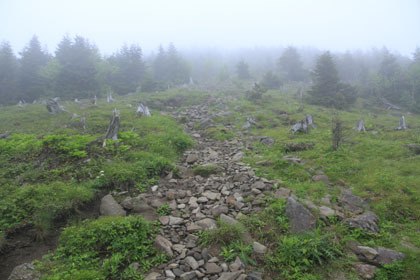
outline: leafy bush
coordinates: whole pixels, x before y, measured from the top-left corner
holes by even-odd
[[[341,255],[341,251],[337,245],[333,243],[331,234],[321,234],[317,231],[301,235],[286,236],[281,239],[276,250],[272,254],[267,257],[266,262],[270,270],[280,272],[286,277],[293,279],[300,279],[300,277],[318,265],[321,265]]]
[[[65,229],[60,238],[60,244],[55,253],[38,265],[46,275],[45,279],[51,280],[60,279],[140,279],[141,274],[133,270],[129,265],[135,262],[139,263],[139,269],[141,273],[145,273],[153,266],[162,263],[166,259],[161,255],[157,254],[153,244],[154,236],[158,229],[157,226],[147,221],[140,217],[131,216],[127,217],[106,217],[93,221],[86,221],[82,224],[78,226],[72,226]]]
[[[171,214],[171,209],[170,209],[168,204],[165,204],[163,205],[157,209],[157,211],[158,217],[167,216]]]

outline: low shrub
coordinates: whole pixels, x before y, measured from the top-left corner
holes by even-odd
[[[154,236],[158,230],[157,226],[137,216],[130,216],[128,217],[106,217],[91,221],[85,221],[81,225],[68,227],[63,232],[60,238],[60,244],[55,253],[49,256],[42,262],[38,264],[41,271],[46,274],[44,280],[68,279],[141,279],[141,274],[146,272],[153,266],[161,263],[165,261],[165,257],[157,253],[153,245]],[[139,264],[139,272],[136,271],[129,265],[135,262]]]

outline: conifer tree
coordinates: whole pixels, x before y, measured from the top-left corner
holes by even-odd
[[[17,82],[18,66],[18,62],[16,57],[9,43],[4,41],[0,46],[0,104],[11,104],[17,102]]]

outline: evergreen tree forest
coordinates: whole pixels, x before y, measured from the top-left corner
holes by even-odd
[[[284,48],[238,50],[235,54],[199,49],[192,51],[178,50],[174,44],[158,47],[155,52],[145,55],[138,44],[124,45],[110,55],[101,54],[98,48],[86,38],[79,36],[74,37],[64,36],[52,53],[42,47],[42,43],[35,34],[22,50],[14,50],[7,41],[0,43],[0,104],[7,105],[21,103],[31,103],[43,98],[56,97],[67,100],[97,96],[105,96],[111,93],[122,95],[137,91],[150,92],[160,91],[191,84],[203,87],[222,87],[236,81],[252,83],[258,80],[266,89],[278,89],[285,83],[294,83],[305,87],[305,94],[309,102],[342,109],[351,107],[359,96],[375,102],[387,101],[415,112],[420,110],[420,48],[414,50],[412,56],[405,56],[391,52],[385,48],[341,53],[323,52],[317,49],[301,49],[291,46]],[[239,56],[248,59],[235,59]]]

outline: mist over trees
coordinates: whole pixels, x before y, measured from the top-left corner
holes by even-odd
[[[247,88],[257,80],[266,89],[278,90],[286,83],[306,85],[304,94],[309,102],[325,106],[339,108],[347,108],[353,104],[359,96],[378,102],[384,98],[390,102],[413,111],[420,111],[420,48],[415,50],[411,58],[391,52],[385,48],[366,51],[348,51],[344,53],[322,52],[314,48],[287,47],[243,49],[234,50],[202,49],[178,50],[174,44],[158,47],[155,53],[144,55],[140,45],[124,45],[112,55],[102,55],[96,46],[87,39],[80,36],[72,38],[64,36],[52,54],[46,51],[37,37],[33,35],[26,47],[19,51],[13,50],[8,42],[2,42],[0,46],[0,104],[15,104],[19,101],[30,102],[41,98],[58,97],[63,99],[86,98],[95,96],[104,96],[111,92],[122,95],[139,90],[149,92],[164,90],[189,84],[191,77],[194,85],[204,89],[208,87],[222,89],[226,84],[242,84]]]

